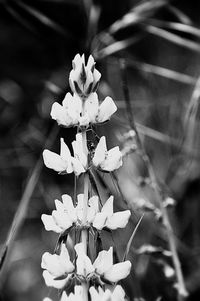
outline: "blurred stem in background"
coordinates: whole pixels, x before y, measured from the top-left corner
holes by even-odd
[[[184,279],[182,271],[180,262],[177,251],[175,238],[169,218],[167,210],[164,205],[164,202],[167,196],[161,190],[157,181],[154,169],[146,152],[141,140],[134,120],[133,110],[131,105],[129,92],[128,83],[126,72],[126,59],[120,59],[119,63],[121,72],[122,84],[122,88],[123,88],[127,112],[128,119],[130,127],[135,133],[136,142],[138,149],[140,155],[147,169],[150,180],[150,184],[153,190],[158,204],[159,204],[162,215],[163,221],[163,225],[165,226],[169,245],[169,247],[172,253],[172,257],[176,274],[177,282],[175,285],[178,293],[178,300],[181,301],[185,299],[188,295],[188,293],[185,286]]]

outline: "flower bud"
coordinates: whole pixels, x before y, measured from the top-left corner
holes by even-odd
[[[90,55],[86,66],[85,62],[85,58],[84,53],[81,57],[80,54],[77,54],[72,62],[72,65],[73,69],[70,73],[69,79],[69,83],[72,91],[82,97],[88,97],[91,93],[96,91],[98,86],[99,81],[101,76],[100,72],[96,69],[95,68],[95,63],[93,57]]]

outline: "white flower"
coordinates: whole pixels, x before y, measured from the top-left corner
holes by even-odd
[[[85,277],[89,276],[90,274],[94,272],[95,269],[94,268],[90,259],[85,253],[83,243],[77,243],[74,248],[77,254],[76,267],[76,271],[78,275]]]
[[[92,263],[89,257],[85,254],[83,245],[84,244],[80,243],[75,246],[75,248],[77,255],[77,274],[82,275],[80,276],[88,277],[90,274],[95,273],[103,279],[105,279],[111,282],[117,282],[122,279],[126,278],[129,275],[131,267],[131,262],[129,261],[125,261],[120,263],[114,264],[113,263],[113,249],[112,247],[107,251],[104,250],[100,252],[99,253],[96,259],[92,265]]]
[[[92,301],[125,301],[125,293],[121,286],[119,285],[117,285],[114,289],[113,291],[106,289],[105,291],[100,287],[98,287],[98,289],[93,288],[95,287],[90,287],[89,292],[90,290],[91,300]]]
[[[74,157],[71,156],[70,151],[68,147],[65,143],[63,138],[60,139],[61,146],[60,147],[61,150],[59,155],[51,151],[45,149],[43,152],[43,156],[44,162],[46,166],[47,167],[56,171],[61,174],[70,173],[74,172],[76,176],[79,176],[80,174],[85,172],[87,168],[87,150],[83,148],[83,145],[82,136],[80,133],[76,135],[76,140],[72,142],[72,146],[74,151]]]
[[[63,288],[67,282],[70,276],[70,275],[74,270],[74,266],[70,259],[68,251],[64,244],[62,244],[61,248],[61,252],[59,255],[55,254],[51,254],[47,252],[44,253],[42,257],[41,267],[44,269],[43,275],[46,285],[52,287],[59,289]]]
[[[107,149],[105,136],[102,136],[95,150],[94,156],[92,160],[94,166],[102,170],[102,171],[106,171],[110,172],[115,170],[122,166],[122,154],[120,151],[118,146],[113,148],[112,149],[108,151]]]
[[[80,117],[82,110],[82,101],[79,96],[74,94],[73,96],[69,93],[67,93],[61,105],[60,104],[56,102],[52,105],[51,114],[52,119],[56,120],[58,124],[63,126],[66,127],[76,126],[78,125],[80,121]]]
[[[72,163],[72,158],[68,147],[65,143],[63,138],[61,138],[60,141],[60,155],[46,149],[43,152],[43,158],[45,166],[56,171],[60,173],[71,173],[73,172]]]
[[[65,194],[62,197],[62,202],[56,199],[55,202],[56,210],[53,210],[51,215],[42,214],[41,218],[46,230],[49,231],[53,231],[57,233],[61,233],[65,231],[74,225],[81,227],[88,227],[92,226],[99,230],[103,229],[105,227],[114,230],[118,228],[124,228],[127,224],[131,214],[129,210],[113,213],[113,195],[108,199],[99,213],[99,200],[98,196],[91,197],[88,201],[87,212],[87,216],[86,221],[83,220],[84,214],[84,194],[79,194],[77,197],[77,206],[74,206],[72,199],[69,195]]]
[[[95,63],[93,58],[90,54],[87,65],[85,63],[85,58],[84,53],[81,57],[78,53],[72,62],[72,66],[73,68],[71,72],[70,71],[69,81],[72,91],[80,95],[85,97],[89,95],[91,93],[96,91],[101,75],[95,68]]]
[[[74,94],[73,96],[69,93],[67,93],[61,105],[56,102],[52,105],[51,114],[52,119],[56,120],[58,124],[64,127],[68,127],[77,126],[87,127],[91,124],[102,123],[110,119],[110,117],[116,112],[117,108],[114,102],[111,97],[106,97],[104,101],[100,105],[98,98],[97,93],[91,93],[86,99],[82,100],[78,95]]]
[[[122,228],[126,227],[127,224],[131,215],[131,214],[130,210],[127,210],[119,212],[113,213],[113,202],[114,198],[115,197],[111,196],[110,197],[103,206],[101,210],[101,212],[97,213],[93,221],[93,225],[96,229],[100,230],[106,227],[112,230],[114,230],[118,228]]]
[[[88,202],[87,213],[87,219],[85,224],[83,221],[84,199],[84,194],[80,194],[77,196],[78,202],[75,208],[73,204],[72,199],[69,195],[65,194],[62,197],[62,202],[56,199],[55,202],[56,210],[53,210],[52,215],[48,215],[44,214],[41,217],[43,223],[47,231],[53,231],[57,233],[61,233],[70,228],[73,224],[77,226],[90,226],[91,222],[94,220],[95,216],[99,209],[99,204],[98,206],[99,200],[97,196],[91,197]]]
[[[82,167],[83,172],[87,169],[88,161],[87,157],[88,155],[88,151],[85,146],[84,148],[83,138],[81,133],[77,133],[79,134],[76,134],[76,140],[72,142],[73,151],[74,153],[74,160],[73,162],[72,160],[72,165],[74,165],[74,161],[75,161],[79,162],[81,166],[80,165],[80,170]]]
[[[117,108],[114,102],[111,97],[106,97],[104,101],[100,104],[97,117],[96,118],[96,122],[98,123],[102,123],[110,119],[111,116],[116,112]]]

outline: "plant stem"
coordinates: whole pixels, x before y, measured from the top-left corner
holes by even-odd
[[[179,301],[183,300],[187,297],[188,293],[185,286],[181,265],[176,247],[176,243],[173,230],[170,222],[167,210],[163,204],[164,196],[161,190],[157,181],[155,173],[152,165],[143,145],[138,132],[137,129],[132,111],[126,75],[126,63],[124,59],[120,60],[120,64],[122,81],[123,89],[125,97],[127,113],[129,121],[130,127],[134,130],[135,134],[136,143],[141,155],[143,161],[147,169],[149,177],[151,181],[151,185],[152,187],[157,201],[160,206],[160,209],[162,213],[163,219],[163,223],[166,229],[169,246],[172,253],[172,258],[176,275],[178,288],[178,299]]]
[[[88,198],[89,179],[88,172],[84,173],[84,195],[83,214],[83,224],[86,225],[87,219]],[[87,250],[88,234],[88,230],[83,228],[81,232],[81,241],[83,244],[85,253],[86,253],[87,256]],[[83,290],[83,299],[84,301],[88,301],[88,286],[87,282],[83,282],[82,284]],[[85,150],[85,154],[88,154],[87,143],[87,138],[86,131],[83,131],[82,133],[84,152]]]

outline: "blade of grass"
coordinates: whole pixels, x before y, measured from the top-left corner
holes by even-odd
[[[27,20],[22,17],[19,13],[6,2],[6,3],[5,7],[9,14],[18,22],[27,29],[35,34],[38,34],[36,30],[31,26]]]
[[[144,213],[140,218],[136,225],[136,226],[133,231],[128,241],[126,249],[122,259],[122,262],[126,260],[128,256],[128,254],[130,250],[130,249],[133,239],[134,238],[137,231],[142,220],[144,216]]]
[[[178,20],[184,24],[186,24],[191,25],[192,23],[191,19],[184,13],[181,10],[174,6],[170,4],[169,3],[167,7],[168,9],[168,10],[172,12],[177,18]]]
[[[199,124],[199,120],[200,102],[200,77],[199,77],[194,88],[193,92],[186,111],[184,119],[184,128],[183,143],[183,147],[186,146],[190,147],[191,149],[195,149],[195,144],[197,140],[197,136]]]
[[[112,34],[116,33],[117,31],[122,29],[126,27],[134,24],[138,24],[141,20],[146,19],[146,17],[150,16],[156,12],[154,11],[156,11],[167,4],[169,2],[165,0],[156,0],[154,1],[149,1],[143,2],[134,7],[126,14],[121,18],[123,19],[118,20],[110,26],[109,31]]]
[[[68,36],[68,37],[72,38],[72,34],[71,34],[64,29],[58,24],[50,18],[38,10],[29,5],[26,4],[22,2],[19,1],[15,3],[26,11],[26,12],[34,17],[38,20],[43,24],[46,26],[51,28],[60,34],[64,36]]]
[[[191,85],[195,85],[196,81],[196,80],[194,77],[166,68],[150,64],[138,61],[132,60],[127,60],[127,66],[130,66],[139,70],[141,70],[147,73],[155,74],[156,75],[185,84]]]
[[[200,52],[200,44],[192,41],[188,39],[183,38],[175,34],[163,29],[150,25],[145,25],[144,23],[143,30],[155,36],[159,37],[168,41],[174,44],[182,47],[196,52]]]
[[[153,19],[155,18],[150,18],[146,20],[147,23],[157,27],[163,27],[165,28],[174,30],[179,31],[184,33],[188,33],[197,37],[200,38],[200,29],[196,27],[186,24],[175,22],[170,22],[159,20]]]
[[[0,255],[0,274],[2,279],[3,269],[5,266],[6,260],[8,256],[8,252],[11,248],[12,244],[16,237],[25,219],[29,203],[30,203],[31,197],[34,191],[39,179],[41,171],[43,167],[43,162],[41,157],[40,157],[37,162],[32,171],[28,179],[18,207],[13,219],[10,229],[9,229],[7,237]],[[55,126],[51,132],[45,143],[44,148],[46,148],[46,146],[51,146],[51,145],[54,141],[58,133],[58,128]]]
[[[96,60],[102,59],[113,54],[125,49],[132,45],[136,43],[143,37],[142,35],[138,35],[138,36],[115,42],[112,44],[102,49],[97,52],[94,52],[94,56]]]

